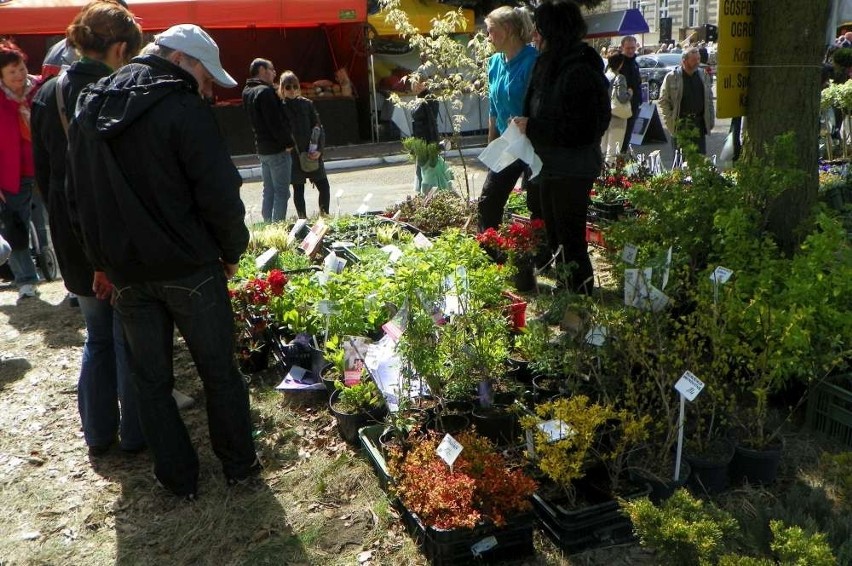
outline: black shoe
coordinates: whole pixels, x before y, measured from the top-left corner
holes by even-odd
[[[98,457],[103,456],[108,453],[112,445],[111,443],[106,445],[96,445],[88,446],[88,455],[91,457]]]
[[[228,487],[233,487],[246,484],[259,475],[263,468],[259,458],[256,458],[246,474],[239,477],[227,477],[226,479]]]
[[[154,467],[152,467],[152,475],[158,487],[163,489],[171,494],[181,498],[184,502],[192,503],[196,502],[198,499],[197,493],[193,492],[187,493],[178,493],[166,487],[159,479],[156,475],[156,472],[154,471]]]
[[[67,298],[68,296],[68,303],[69,307],[74,308],[79,308],[79,301],[77,295],[76,295],[72,293],[68,293]]]
[[[147,447],[146,445],[136,447],[132,448],[120,447],[121,452],[128,455],[134,455],[139,454],[145,451]]]

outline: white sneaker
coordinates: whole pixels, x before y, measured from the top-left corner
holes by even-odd
[[[176,389],[173,388],[172,395],[177,405],[179,410],[181,410],[190,407],[194,404],[195,400],[191,397],[187,395]]]
[[[30,284],[23,284],[19,289],[19,299],[26,298],[36,297],[39,293],[37,289],[34,285]]]

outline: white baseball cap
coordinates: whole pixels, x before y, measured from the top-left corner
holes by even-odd
[[[154,43],[182,52],[199,60],[207,71],[211,74],[215,82],[223,87],[230,88],[237,86],[237,82],[224,70],[220,62],[219,49],[214,40],[199,26],[192,24],[180,24],[171,27],[154,38]]]

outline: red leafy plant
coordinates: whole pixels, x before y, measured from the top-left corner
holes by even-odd
[[[444,530],[459,528],[471,528],[486,521],[502,527],[509,518],[530,508],[529,498],[538,485],[519,468],[511,468],[501,454],[497,453],[489,441],[473,432],[465,431],[455,437],[464,448],[451,469],[435,452],[442,438],[435,433],[421,439],[405,454],[398,448],[392,449],[389,458],[389,467],[392,475],[396,478],[395,491],[407,508],[417,514],[425,525]]]
[[[545,240],[545,228],[544,221],[540,219],[534,219],[528,222],[516,221],[502,227],[499,231],[493,228],[489,228],[475,237],[481,246],[489,250],[507,254],[511,260],[515,261],[532,259],[539,251]]]
[[[256,350],[265,342],[263,337],[268,326],[272,321],[272,316],[268,308],[270,298],[283,295],[288,278],[281,270],[273,269],[263,276],[248,279],[238,286],[229,290],[232,306],[237,324],[237,346],[242,356],[246,357],[251,351]]]

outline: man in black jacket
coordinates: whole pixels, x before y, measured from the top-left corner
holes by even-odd
[[[280,100],[273,86],[276,74],[274,67],[270,61],[265,59],[255,59],[250,66],[250,77],[247,81],[242,94],[243,105],[247,113],[254,133],[257,151],[261,166],[263,184],[262,215],[264,222],[277,222],[285,219],[290,192],[293,139],[291,127]]]
[[[130,347],[138,392],[140,419],[154,459],[156,478],[170,491],[191,500],[197,496],[199,461],[171,393],[174,380],[172,364],[173,325],[179,327],[204,384],[211,442],[229,483],[238,483],[261,470],[253,445],[247,388],[233,357],[234,322],[227,290],[227,279],[236,273],[237,264],[249,241],[240,194],[241,178],[232,162],[211,110],[200,94],[214,82],[226,88],[237,84],[221,67],[217,44],[197,25],[177,25],[156,36],[148,55],[135,58],[128,66],[82,90],[69,132],[68,203],[92,265],[105,271],[115,286],[113,297]]]
[[[638,42],[634,36],[625,36],[621,42],[621,53],[625,56],[624,63],[620,72],[625,76],[628,89],[632,89],[632,100],[631,98],[632,115],[627,121],[625,136],[621,147],[621,151],[625,151],[629,146],[632,133],[635,123],[639,114],[639,109],[642,103],[641,82],[641,76],[639,67],[636,61],[636,54],[638,46]]]

